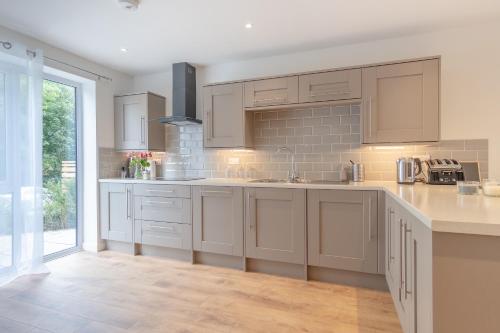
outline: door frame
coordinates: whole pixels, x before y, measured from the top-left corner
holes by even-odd
[[[44,255],[44,262],[50,261],[82,250],[83,238],[83,111],[82,113],[83,107],[82,84],[78,82],[56,75],[45,73],[43,75],[43,81],[50,81],[75,88],[75,101],[76,147],[76,192],[77,200],[76,207],[77,211],[76,218],[76,246],[50,254]]]

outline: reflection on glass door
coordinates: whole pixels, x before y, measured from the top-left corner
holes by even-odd
[[[44,198],[44,255],[50,255],[59,254],[79,247],[78,235],[78,165],[77,161],[78,135],[78,109],[79,89],[76,84],[51,78],[50,80],[44,80],[43,89],[43,176]]]

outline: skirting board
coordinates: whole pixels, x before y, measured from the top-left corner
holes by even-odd
[[[225,255],[202,252],[198,252],[194,251],[194,264],[202,264],[220,267],[237,269],[243,271],[244,267],[243,257]]]
[[[374,274],[342,270],[312,266],[308,266],[308,279],[313,280],[353,286],[385,291],[389,291],[384,275],[378,274]]]
[[[257,272],[264,273],[281,276],[305,280],[304,265],[278,262],[256,259],[246,258],[246,268],[248,272]]]

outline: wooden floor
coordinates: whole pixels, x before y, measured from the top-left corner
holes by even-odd
[[[256,273],[246,273],[238,271],[141,256],[134,257],[112,252],[102,252],[96,255],[82,252],[49,263],[50,275],[23,277],[0,289],[0,332],[90,332],[94,333],[133,332],[273,332],[401,332],[390,295],[384,292],[317,282],[308,282]]]

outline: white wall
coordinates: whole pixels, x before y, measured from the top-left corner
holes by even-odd
[[[96,101],[97,123],[97,141],[99,147],[114,147],[114,137],[113,126],[114,122],[113,107],[113,95],[122,93],[129,92],[133,89],[133,77],[97,64],[80,57],[76,55],[52,46],[30,37],[0,26],[0,40],[16,41],[25,44],[28,48],[33,49],[39,48],[43,50],[44,55],[81,68],[112,78],[112,82],[103,79],[96,81]],[[81,76],[92,80],[96,80],[95,76],[89,75],[84,72],[68,67],[46,59],[45,65],[67,72]]]
[[[490,141],[489,166],[490,176],[500,178],[500,45],[499,40],[500,22],[490,23],[417,35],[310,51],[215,65],[199,68],[197,79],[199,84],[292,73],[297,72],[366,64],[438,55],[442,56],[441,85],[441,138],[445,140],[452,139],[465,139],[486,138]],[[150,82],[156,91],[171,91],[170,81],[157,79],[168,77],[169,73],[159,73],[154,76],[156,80]],[[136,90],[145,84],[146,77],[135,78]],[[201,105],[200,93],[198,95],[198,106]]]

